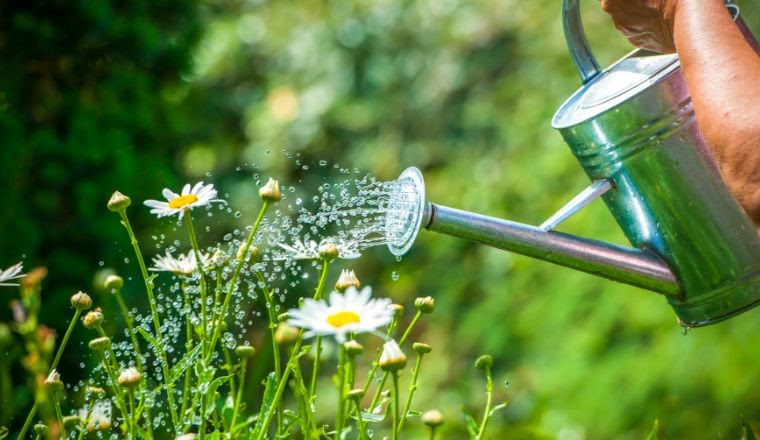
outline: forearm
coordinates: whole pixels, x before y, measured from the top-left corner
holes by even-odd
[[[728,14],[722,0],[680,0],[675,16],[674,39],[701,130],[710,149],[717,161],[724,177],[735,196],[756,222],[760,222],[760,59]]]

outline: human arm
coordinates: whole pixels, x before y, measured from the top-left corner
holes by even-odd
[[[724,179],[736,198],[756,223],[760,225],[760,58],[734,23],[722,0],[602,0],[602,6],[612,17],[617,27],[635,44],[641,47],[662,52],[677,50],[701,131],[709,148],[718,164]]]

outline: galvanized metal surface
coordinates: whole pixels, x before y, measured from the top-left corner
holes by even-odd
[[[635,249],[610,244],[432,204],[407,203],[408,215],[430,230],[475,241],[665,294],[682,325],[690,327],[715,323],[760,304],[760,240],[753,225],[729,192],[705,146],[697,126],[692,104],[676,58],[636,51],[601,73],[582,32],[577,0],[564,0],[563,9],[567,41],[584,85],[558,111],[553,120],[591,181],[610,182],[612,187],[601,196]],[[404,245],[414,240],[418,230],[405,235]],[[413,184],[422,187],[424,183],[418,172]]]
[[[758,303],[760,297],[760,241],[753,225],[738,205],[722,180],[700,134],[687,88],[679,66],[673,65],[656,71],[650,79],[625,92],[626,99],[610,107],[608,101],[574,121],[572,113],[588,94],[595,94],[595,84],[602,83],[605,73],[600,74],[586,84],[557,111],[554,122],[591,180],[609,179],[615,187],[602,197],[628,238],[635,247],[654,251],[670,266],[681,284],[681,296],[668,298],[682,324],[689,326],[705,325],[728,317]],[[622,65],[633,66],[628,60],[647,58],[649,54],[637,50],[611,67],[606,72],[613,72]],[[577,8],[577,0],[565,0],[565,8]],[[565,20],[575,26],[570,14]],[[582,29],[570,30],[582,33]]]
[[[679,292],[679,287],[673,274],[665,263],[652,252],[618,246],[600,241],[587,239],[557,232],[547,232],[537,227],[472,213],[430,203],[428,210],[431,216],[426,229],[479,242],[487,245],[558,264],[610,279],[666,294],[676,296]]]

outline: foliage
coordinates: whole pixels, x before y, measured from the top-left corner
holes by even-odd
[[[168,167],[195,178],[211,174],[238,206],[252,205],[255,195],[249,173],[275,173],[298,183],[296,196],[309,197],[314,187],[335,176],[320,168],[303,169],[293,161],[312,164],[323,159],[356,167],[388,180],[409,164],[423,168],[431,201],[538,224],[588,183],[550,122],[553,112],[579,85],[563,44],[558,1],[441,1],[247,2],[230,0],[165,7],[159,15],[188,14],[108,50],[111,57],[94,57],[72,36],[67,50],[39,40],[53,30],[65,29],[75,35],[115,28],[77,18],[104,2],[69,4],[10,13],[11,3],[0,5],[3,39],[0,182],[6,199],[0,210],[0,243],[8,256],[25,253],[32,262],[58,268],[50,281],[52,304],[60,305],[103,259],[109,267],[123,260],[127,242],[112,243],[116,226],[95,214],[104,196],[117,186],[140,198],[175,180]],[[738,437],[737,415],[759,420],[757,355],[749,348],[758,329],[754,311],[683,336],[664,300],[653,295],[522,257],[423,232],[411,253],[399,264],[382,249],[359,262],[358,272],[369,279],[383,279],[379,287],[399,302],[430,293],[439,301],[436,318],[419,329],[420,336],[443,344],[429,357],[439,368],[429,376],[436,394],[420,389],[419,402],[437,402],[446,415],[458,414],[463,404],[472,411],[482,397],[468,362],[483,350],[495,354],[495,392],[502,401],[509,380],[510,408],[496,415],[489,426],[495,437],[542,438],[550,437],[644,439],[657,417],[662,438]],[[129,61],[144,52],[143,39],[189,46],[189,37],[163,38],[166,29],[196,32],[196,9],[204,35],[194,50],[192,75],[177,80],[186,58],[178,54],[171,74],[161,75],[151,67],[131,68]],[[584,18],[593,45],[605,66],[628,49],[594,2],[584,2]],[[580,235],[625,242],[603,205],[592,205],[561,228]],[[84,68],[53,84],[58,93],[43,101],[51,89],[44,75],[28,74],[59,51]],[[140,77],[90,85],[83,82],[93,59],[103,68]],[[90,90],[103,90],[74,125],[78,104]],[[442,438],[467,436],[464,426],[451,423],[439,428]],[[751,3],[744,1],[748,24],[758,33],[760,16]],[[46,320],[62,332],[66,324],[52,305]],[[37,120],[36,107],[46,102],[58,118]],[[165,233],[149,228],[137,217],[138,236]],[[73,354],[63,360],[74,371],[81,356]],[[44,16],[43,25],[27,26],[25,19]],[[28,394],[16,389],[17,401],[28,404]],[[264,153],[286,148],[292,157]],[[28,30],[13,37],[9,32],[20,25]],[[135,21],[144,12],[134,5]]]

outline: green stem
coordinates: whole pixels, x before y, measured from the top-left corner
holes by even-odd
[[[64,349],[67,344],[69,338],[78,319],[81,314],[81,310],[76,309],[73,318],[68,327],[60,346],[59,346],[50,369],[48,375],[54,370],[55,370],[62,355]],[[39,406],[39,402],[35,399],[34,403],[16,440],[24,439],[27,432],[30,426]]]
[[[423,355],[419,353],[414,369],[412,381],[404,408],[402,416],[400,421],[398,430],[401,431],[405,422],[407,415],[409,411],[413,396],[417,388],[417,383],[422,360]]]
[[[293,373],[295,382],[295,394],[298,401],[302,418],[300,418],[304,439],[317,438],[318,440],[318,429],[312,416],[311,405],[307,398],[308,394],[300,367],[300,363],[296,362],[293,369]]]
[[[129,333],[131,342],[136,355],[136,364],[140,373],[144,372],[142,361],[142,352],[134,329],[133,322],[125,303],[121,295],[121,291],[118,289],[113,292],[123,316]]]
[[[319,363],[321,356],[322,347],[321,345],[322,339],[320,335],[315,336],[315,357],[313,362],[312,375],[309,390],[309,402],[312,402],[316,391],[316,386],[318,377]],[[319,281],[313,298],[316,300],[321,300],[325,282],[329,270],[330,262],[326,259],[322,259],[322,268]]]
[[[145,285],[154,326],[157,338],[161,338],[162,333],[160,321],[153,292],[153,283],[151,278],[148,273],[138,242],[129,222],[126,210],[119,211],[122,222],[128,234],[138,262]],[[172,425],[175,431],[177,429],[178,423],[176,411],[176,407],[173,394],[173,387],[167,383],[170,376],[167,357],[163,347],[159,345],[158,347],[154,347],[160,358],[160,362],[162,367],[162,378],[164,382]]]
[[[486,405],[482,422],[477,435],[476,440],[481,440],[485,432],[490,416],[490,408],[492,403],[493,387],[493,383],[491,373],[490,366],[485,366],[486,384],[486,388],[487,398]]]
[[[359,400],[355,400],[355,407],[357,414],[357,428],[359,432],[360,438],[362,440],[368,440],[364,423],[362,415],[361,406],[360,408]]]
[[[236,284],[237,280],[246,260],[247,255],[255,235],[258,230],[268,206],[268,202],[264,201],[256,220],[240,252],[241,258],[238,258],[233,275],[228,283],[229,287],[224,300],[220,313],[220,320],[225,319],[227,312]],[[211,352],[217,341],[220,336],[220,325],[215,326],[210,345],[213,348],[206,353],[205,364],[209,361],[211,356]]]
[[[230,374],[229,384],[230,388],[230,392],[233,396],[237,394],[236,384],[235,377],[232,373],[233,369],[232,359],[230,355],[229,349],[223,346],[223,353],[225,360],[225,362],[229,369],[228,371]]]
[[[398,342],[399,346],[400,346],[406,341],[412,330],[421,316],[423,314],[419,311],[417,311],[414,316],[412,320],[404,333]]]
[[[187,285],[183,280],[182,285],[182,289],[185,306],[189,312],[185,314],[186,332],[186,344],[185,342],[186,353],[192,352],[193,346],[193,330],[191,321],[190,304],[187,292]],[[181,425],[184,432],[185,424],[185,416],[190,398],[191,368],[189,368],[185,371],[184,382],[181,397],[182,398],[179,416],[181,417]]]
[[[315,335],[315,357],[313,363],[312,374],[310,384],[308,397],[311,402],[316,392],[316,386],[318,378],[319,363],[321,355],[322,349],[322,339],[321,335]]]
[[[393,385],[393,408],[392,431],[392,440],[397,440],[398,436],[399,420],[399,401],[398,372],[394,371],[391,373]]]
[[[337,374],[339,378],[338,391],[338,407],[336,413],[336,427],[335,440],[339,440],[341,438],[341,434],[344,422],[345,400],[346,395],[345,391],[346,377],[346,364],[345,366],[346,351],[343,345],[340,345],[339,351],[338,370]]]
[[[111,383],[111,387],[116,399],[116,406],[120,411],[129,431],[127,432],[132,432],[132,425],[130,422],[130,418],[123,401],[123,394],[117,378],[108,360],[101,351],[99,355],[101,362]]]
[[[210,351],[209,346],[205,344],[207,341],[206,334],[208,327],[207,304],[207,284],[205,272],[203,268],[203,261],[194,228],[190,211],[185,211],[183,216],[187,229],[189,238],[196,258],[197,268],[200,274],[201,319],[201,343],[204,347],[200,350],[205,354],[207,351]]]
[[[365,384],[363,388],[364,393],[367,393],[379,365],[379,361],[382,354],[382,349],[377,352],[376,357],[372,365]],[[390,339],[396,326],[398,322],[398,317],[394,316],[391,321],[387,328],[386,335],[386,340]],[[382,383],[384,384],[384,379]]]
[[[130,437],[132,439],[134,439],[135,430],[134,428],[137,422],[137,417],[135,413],[134,404],[134,399],[133,392],[130,388],[130,390],[128,390],[128,395],[129,409],[132,419],[131,423],[132,425],[132,431]]]
[[[79,434],[76,440],[81,440],[84,438],[84,434],[89,424],[94,407],[94,399],[95,398],[91,397],[88,402],[88,409]]]
[[[262,428],[257,436],[256,440],[263,440],[266,436],[269,425],[278,403],[280,400],[292,369],[294,368],[294,364],[298,362],[300,355],[299,351],[301,344],[301,339],[299,338],[292,351],[294,354],[289,361],[283,374],[283,376],[276,390],[273,404],[269,408],[265,416]]]
[[[409,325],[404,333],[398,342],[399,346],[403,344],[406,340],[419,319],[422,314],[420,311],[417,311]],[[384,386],[387,380],[389,373],[385,372],[382,377],[380,384],[377,389],[372,399],[370,407],[370,411],[374,408],[382,392]],[[370,376],[366,385],[365,391],[369,386],[369,381],[373,378]],[[372,375],[376,369],[375,365],[373,365],[373,369],[371,372]],[[379,363],[379,357],[378,360]]]
[[[274,314],[274,304],[268,287],[265,278],[261,273],[257,271],[256,275],[262,284],[262,290],[265,297],[266,306],[269,323],[268,325],[272,344],[273,361],[274,363],[275,377],[278,382],[282,376],[281,371],[281,363],[279,346],[275,338],[275,333],[278,320]],[[282,432],[283,420],[282,408],[280,407],[277,412],[277,423],[278,433]]]
[[[435,435],[436,427],[430,427],[430,431],[429,440],[435,440]]]
[[[61,439],[66,439],[67,435],[63,421],[63,418],[58,398],[54,398],[54,406],[59,426],[61,431],[60,438]]]
[[[241,361],[241,371],[238,389],[235,399],[233,408],[233,412],[230,424],[230,429],[234,430],[236,420],[239,409],[243,391],[245,380],[246,371],[247,365],[247,358],[243,357]]]

